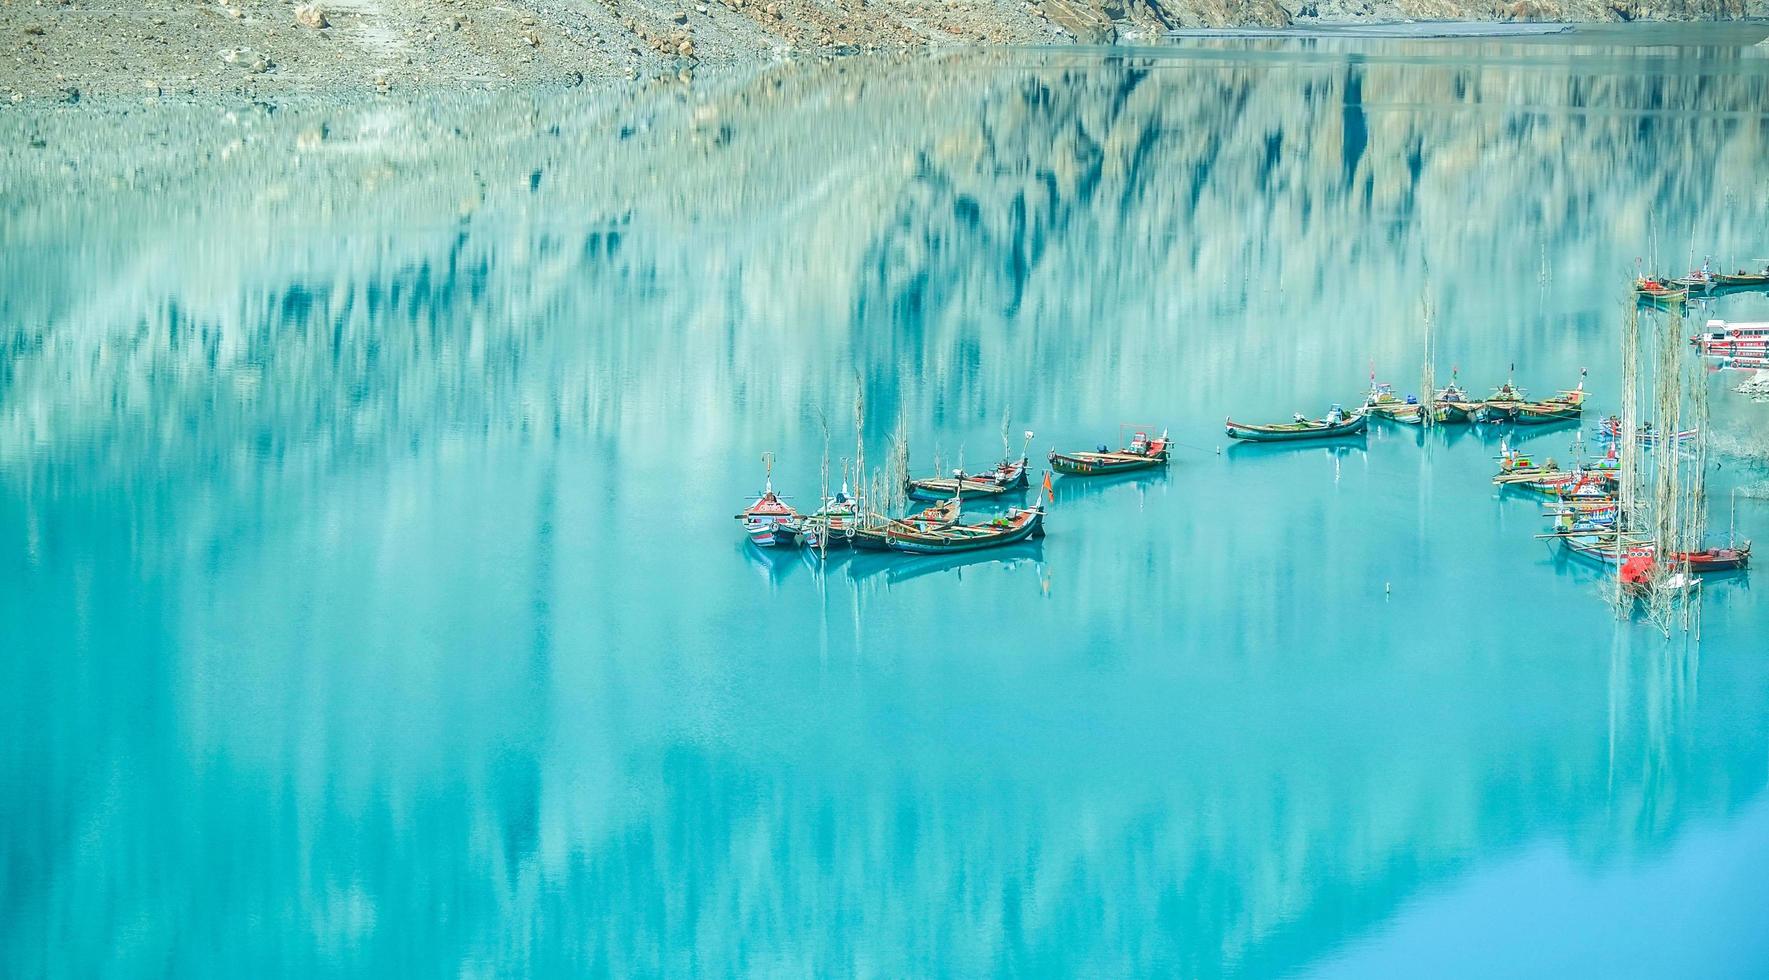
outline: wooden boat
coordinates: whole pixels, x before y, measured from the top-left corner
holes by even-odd
[[[1653,277],[1642,277],[1635,280],[1634,289],[1639,301],[1671,305],[1686,302],[1689,289],[1675,286]]]
[[[1516,406],[1513,420],[1520,425],[1537,425],[1576,420],[1580,418],[1585,397],[1583,370],[1576,389],[1562,391],[1559,395],[1537,402],[1529,402]]]
[[[909,499],[924,501],[936,501],[948,499],[957,495],[965,498],[994,497],[1027,488],[1027,460],[1023,457],[1017,461],[1004,461],[992,471],[980,474],[963,474],[954,470],[954,476],[922,478],[909,481],[907,488]]]
[[[1334,405],[1322,419],[1309,419],[1297,413],[1293,422],[1267,425],[1238,423],[1231,419],[1224,421],[1228,437],[1257,442],[1271,442],[1309,440],[1347,436],[1362,433],[1368,425],[1368,414],[1361,409],[1346,414],[1338,405]]]
[[[794,548],[803,544],[804,538],[800,514],[780,499],[771,486],[771,470],[773,459],[771,454],[763,454],[768,474],[764,490],[758,499],[735,516],[752,544],[765,548]]]
[[[1551,457],[1542,465],[1536,464],[1531,454],[1501,446],[1501,453],[1499,457],[1500,471],[1493,479],[1494,484],[1501,485],[1527,481],[1562,472],[1555,461]]]
[[[1673,553],[1672,558],[1674,562],[1686,564],[1689,570],[1696,573],[1718,572],[1742,570],[1748,567],[1751,548],[1751,543],[1747,542],[1741,546],[1709,548],[1701,551]]]
[[[1548,506],[1545,512],[1554,519],[1553,527],[1556,534],[1602,533],[1613,531],[1620,512],[1619,504],[1611,499],[1585,501],[1577,500],[1564,500]]]
[[[1582,470],[1572,470],[1542,475],[1534,478],[1507,481],[1502,485],[1556,499],[1600,503],[1613,503],[1613,483],[1600,474]]]
[[[1708,268],[1708,264],[1705,260],[1701,269],[1692,271],[1686,275],[1673,278],[1669,281],[1669,285],[1674,288],[1679,288],[1698,293],[1711,293],[1718,285],[1718,279]]]
[[[958,520],[960,512],[960,502],[955,498],[940,503],[909,516],[899,519],[880,519],[872,526],[864,526],[856,528],[850,538],[850,547],[861,550],[884,551],[889,550],[887,531],[890,527],[899,526],[903,529],[920,533],[939,529],[950,525]]]
[[[1017,508],[984,524],[970,524],[956,523],[923,532],[906,529],[893,524],[885,529],[886,542],[890,550],[916,554],[947,554],[1011,544],[1042,536],[1044,513],[1042,503],[1029,508]]]
[[[1434,398],[1434,405],[1441,409],[1442,417],[1436,420],[1441,424],[1460,424],[1470,422],[1477,405],[1470,401],[1465,390],[1461,388],[1457,382],[1457,370],[1453,368],[1451,383],[1438,391]]]
[[[1137,431],[1129,444],[1115,452],[1108,452],[1102,444],[1096,451],[1050,452],[1048,458],[1052,469],[1059,473],[1075,476],[1097,476],[1122,473],[1168,465],[1171,445],[1165,429],[1159,438],[1151,440],[1144,431]]]
[[[1403,399],[1395,394],[1392,384],[1377,382],[1372,370],[1371,384],[1361,408],[1366,414],[1400,420],[1402,415],[1416,415],[1417,407],[1416,399]]]
[[[1616,416],[1609,416],[1601,420],[1596,431],[1597,438],[1602,441],[1612,443],[1621,441],[1622,426],[1620,418]],[[1637,443],[1641,446],[1646,447],[1657,445],[1662,435],[1654,430],[1650,421],[1637,427],[1636,434]],[[1664,437],[1673,439],[1678,444],[1683,444],[1693,441],[1699,434],[1695,427],[1676,432]]]
[[[845,483],[835,495],[826,499],[817,512],[801,517],[801,525],[806,545],[814,549],[834,550],[851,547],[854,535],[861,525],[859,504]]]
[[[909,480],[907,486],[910,499],[926,501],[940,501],[957,496],[968,497],[995,497],[1012,491],[1025,489],[1028,485],[1027,471],[1028,461],[1025,451],[1035,434],[1031,430],[1024,433],[1026,443],[1018,460],[1005,457],[1008,448],[1006,431],[1003,435],[1004,459],[991,470],[980,473],[967,475],[954,471],[954,477],[934,477]]]
[[[1657,560],[1656,549],[1651,543],[1630,545],[1624,552],[1614,532],[1595,532],[1590,534],[1570,534],[1559,536],[1558,540],[1574,555],[1609,566],[1616,566],[1625,560],[1637,562],[1642,559],[1649,565]],[[1674,568],[1684,568],[1696,574],[1736,571],[1748,568],[1751,546],[1748,542],[1741,546],[1708,548],[1700,551],[1670,553],[1670,564]]]
[[[1426,416],[1426,407],[1415,402],[1391,413],[1389,417],[1397,423],[1408,425],[1422,425]],[[1434,403],[1430,410],[1434,424],[1450,424],[1453,420],[1451,407]],[[1464,412],[1459,420],[1466,421],[1467,417]]]
[[[1473,410],[1473,418],[1478,422],[1496,423],[1510,421],[1516,417],[1518,408],[1528,402],[1523,389],[1518,388],[1509,377]]]
[[[1762,272],[1754,273],[1747,272],[1741,269],[1734,273],[1717,273],[1714,277],[1717,288],[1726,289],[1763,288],[1769,287],[1769,267]]]

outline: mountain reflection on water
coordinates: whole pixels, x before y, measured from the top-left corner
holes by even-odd
[[[0,230],[0,537],[6,544],[0,675],[0,973],[354,972],[1271,973],[1305,968],[1389,920],[1413,896],[1546,839],[1596,868],[1662,853],[1692,819],[1733,819],[1764,786],[1762,604],[1744,579],[1711,590],[1699,648],[1616,621],[1584,579],[1532,543],[1536,508],[1492,495],[1488,437],[1377,432],[1354,448],[1215,457],[1221,417],[1280,417],[1356,396],[1370,368],[1416,388],[1424,295],[1437,309],[1438,373],[1480,388],[1511,369],[1538,391],[1572,383],[1582,366],[1613,411],[1616,326],[1635,261],[1743,263],[1766,253],[1769,60],[1753,49],[1284,43],[1109,55],[1038,52],[797,64],[622,93],[465,94],[408,101],[14,112],[0,119],[7,198]],[[738,550],[731,516],[777,451],[776,481],[807,501],[817,492],[820,411],[847,456],[856,383],[864,389],[872,463],[901,419],[917,462],[992,459],[1004,411],[1048,444],[1092,446],[1129,419],[1168,425],[1188,451],[1167,477],[1059,493],[1048,541],[1022,555],[883,572],[875,555],[827,568]],[[1716,428],[1739,434],[1765,420],[1715,385]],[[1760,314],[1769,300],[1745,295],[1719,313]],[[1741,529],[1769,530],[1747,500]]]

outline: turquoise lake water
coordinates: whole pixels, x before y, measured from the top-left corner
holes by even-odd
[[[1541,395],[1588,377],[1597,413],[1616,411],[1626,286],[1636,267],[1743,266],[1769,254],[1769,52],[1705,39],[1703,44],[1289,41],[795,63],[606,92],[477,93],[410,99],[28,109],[1,115],[0,332],[0,976],[531,975],[1760,975],[1769,970],[1769,605],[1758,572],[1707,583],[1698,636],[1616,616],[1599,574],[1538,542],[1539,503],[1491,487],[1497,433],[1384,427],[1332,447],[1225,447],[1222,418],[1279,420],[1359,397],[1369,374],[1418,390],[1426,297],[1435,309],[1436,375],[1483,393],[1507,374]],[[1001,416],[1036,432],[1033,454],[1117,441],[1121,422],[1168,426],[1182,447],[1165,475],[1059,482],[1043,542],[954,560],[759,554],[732,522],[776,454],[775,484],[805,505],[816,497],[827,416],[836,471],[852,451],[855,390],[864,394],[870,463],[901,419],[916,470],[999,458]],[[1769,411],[1711,373],[1713,535],[1769,540]],[[1694,315],[1769,320],[1769,295],[1747,293]],[[1576,428],[1519,440],[1569,460]]]

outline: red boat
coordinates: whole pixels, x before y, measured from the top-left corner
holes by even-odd
[[[1687,564],[1690,571],[1699,573],[1741,570],[1748,567],[1751,546],[1748,542],[1740,547],[1709,548],[1702,551],[1672,554],[1674,561]]]
[[[749,539],[755,546],[765,548],[794,548],[804,543],[804,531],[801,515],[781,499],[772,488],[771,481],[772,453],[764,454],[764,461],[767,468],[767,478],[763,492],[757,500],[735,516]]]

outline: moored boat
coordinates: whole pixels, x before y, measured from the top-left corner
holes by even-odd
[[[1452,367],[1452,378],[1450,383],[1435,394],[1434,405],[1441,409],[1442,417],[1436,420],[1440,423],[1459,424],[1471,421],[1476,405],[1470,401],[1466,392],[1457,382],[1458,370]]]
[[[1672,285],[1655,277],[1642,277],[1635,280],[1634,291],[1640,301],[1670,305],[1686,302],[1689,292],[1688,288]]]
[[[1518,408],[1528,402],[1525,391],[1515,385],[1509,377],[1506,381],[1494,389],[1473,411],[1473,417],[1477,422],[1496,423],[1510,421],[1516,418]]]
[[[804,539],[800,514],[782,500],[771,487],[772,453],[764,454],[767,476],[764,490],[757,500],[735,516],[752,544],[765,548],[791,548],[800,546]]]
[[[1686,564],[1690,571],[1699,573],[1743,570],[1748,567],[1751,548],[1750,542],[1746,542],[1743,546],[1710,548],[1699,551],[1672,553],[1673,561]]]
[[[860,527],[860,509],[858,503],[845,483],[836,494],[826,499],[816,512],[801,517],[800,525],[806,546],[828,550],[851,547],[855,533]]]
[[[887,547],[891,550],[915,554],[948,554],[1010,544],[1043,536],[1044,506],[1040,503],[1028,508],[1016,508],[983,524],[955,523],[925,531],[918,531],[892,524],[884,529]]]
[[[906,486],[911,499],[926,501],[944,500],[957,495],[967,498],[996,497],[1009,492],[1025,489],[1028,485],[1027,471],[1028,459],[1023,445],[1020,459],[1005,458],[992,469],[981,473],[965,474],[961,481],[958,476],[911,479]],[[1025,437],[1027,446],[1035,434],[1027,430]],[[1004,432],[1004,451],[1008,448]]]
[[[1537,425],[1576,420],[1580,418],[1586,393],[1584,389],[1584,371],[1581,371],[1581,379],[1575,389],[1563,391],[1557,395],[1540,401],[1524,403],[1515,407],[1514,420],[1518,425]]]
[[[1128,472],[1165,465],[1169,462],[1171,445],[1165,429],[1159,438],[1151,440],[1144,431],[1137,431],[1129,444],[1115,452],[1107,451],[1103,444],[1095,451],[1050,452],[1048,458],[1052,468],[1059,473],[1075,476],[1096,476]]]
[[[1411,397],[1404,399],[1396,394],[1392,384],[1375,380],[1375,374],[1373,369],[1370,378],[1370,388],[1366,394],[1361,410],[1367,414],[1401,420],[1402,416],[1416,415],[1417,407],[1417,400]]]
[[[1734,273],[1716,273],[1714,277],[1716,286],[1723,289],[1756,288],[1769,287],[1769,267],[1762,272],[1752,273],[1741,269]]]
[[[1619,535],[1612,531],[1596,531],[1588,534],[1571,533],[1557,536],[1557,540],[1574,555],[1609,566],[1616,566],[1626,561],[1645,565],[1649,569],[1657,560],[1657,549],[1652,543],[1636,543],[1623,548]],[[1748,542],[1739,546],[1714,547],[1696,551],[1670,553],[1668,564],[1672,569],[1683,569],[1696,574],[1736,571],[1748,568],[1751,546]]]
[[[1309,419],[1298,412],[1291,423],[1271,424],[1251,424],[1235,422],[1232,418],[1224,421],[1228,437],[1255,442],[1270,442],[1310,440],[1361,434],[1367,426],[1368,414],[1361,409],[1347,413],[1338,405],[1333,405],[1322,419]]]
[[[1421,404],[1413,403],[1391,413],[1388,418],[1398,423],[1408,425],[1422,425],[1427,415],[1427,407]],[[1429,409],[1430,416],[1435,424],[1446,424],[1452,421],[1451,410],[1446,406],[1433,404]]]
[[[954,497],[917,513],[901,518],[877,518],[863,526],[856,528],[851,537],[850,546],[857,549],[879,551],[889,550],[887,532],[889,528],[895,526],[918,532],[926,532],[948,526],[957,521],[960,513],[960,502]]]
[[[1538,465],[1532,455],[1519,450],[1507,448],[1502,445],[1499,460],[1500,471],[1493,479],[1494,484],[1503,485],[1536,479],[1549,475],[1563,472],[1552,458],[1548,458],[1544,463]]]
[[[1678,431],[1667,436],[1655,431],[1651,422],[1646,422],[1636,428],[1636,439],[1638,444],[1644,447],[1650,447],[1658,444],[1661,438],[1671,438],[1678,444],[1683,444],[1693,441],[1699,434],[1695,427]],[[1597,438],[1605,442],[1621,442],[1622,426],[1620,418],[1612,415],[1601,420],[1596,431]]]
[[[935,501],[947,499],[957,495],[967,498],[988,498],[997,497],[1024,487],[1023,481],[1018,486],[998,481],[988,474],[982,475],[966,475],[961,479],[957,477],[930,477],[911,480],[907,487],[908,498],[919,501]]]

